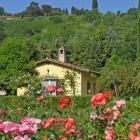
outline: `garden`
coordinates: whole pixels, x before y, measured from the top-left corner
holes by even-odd
[[[41,95],[37,97],[25,96],[21,97],[11,96],[4,96],[0,98],[0,138],[3,140],[65,140],[113,140],[140,140],[140,105],[140,98],[119,99],[115,97],[113,91],[107,91],[90,96],[77,97],[77,96],[70,97],[65,95],[62,90],[58,90],[59,95],[54,97],[49,96],[45,96],[45,97]]]

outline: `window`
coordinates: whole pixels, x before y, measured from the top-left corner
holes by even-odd
[[[63,50],[60,50],[60,54],[63,54]]]
[[[52,85],[57,86],[57,80],[55,79],[46,79],[42,81],[42,88],[43,94],[47,94],[46,90],[45,89],[48,85]],[[49,94],[51,93],[47,93],[50,95],[54,95],[55,97],[56,93],[57,92],[52,92],[54,93]]]

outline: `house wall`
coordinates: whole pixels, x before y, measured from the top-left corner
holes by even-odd
[[[29,89],[25,87],[20,87],[22,88],[17,88],[17,96],[23,96],[28,94],[29,90]]]
[[[95,82],[90,76],[90,74],[86,73],[82,73],[81,81],[81,85],[82,95],[93,94],[95,89],[94,90]],[[90,82],[90,88],[91,86],[90,90],[90,93],[87,92],[87,83]]]
[[[65,74],[67,71],[71,72],[75,72],[77,76],[76,77],[76,95],[81,95],[81,80],[82,82],[81,76],[81,72],[68,68],[57,65],[51,64],[43,64],[41,65],[36,68],[37,72],[39,72],[39,76],[43,78],[44,77],[49,75],[53,76],[51,75],[58,77],[58,79],[64,79]],[[71,93],[72,90],[70,86],[68,85],[64,88],[66,88],[66,91],[68,95],[72,95],[72,91]]]

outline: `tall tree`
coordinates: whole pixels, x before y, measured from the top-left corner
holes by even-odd
[[[97,0],[92,0],[92,9],[98,9],[98,4]]]
[[[33,2],[32,1],[28,7],[27,6],[26,12],[27,12],[29,16],[34,17],[36,17],[42,15],[41,8],[39,7],[39,3]]]
[[[139,0],[138,11],[138,22],[137,27],[138,25],[137,30],[137,58],[139,62],[140,58],[140,0]]]
[[[42,13],[46,16],[48,16],[52,14],[52,7],[49,5],[42,5]]]
[[[2,7],[0,7],[0,16],[3,16],[4,14],[4,8]]]
[[[35,73],[34,68],[35,64],[34,60],[35,50],[31,43],[26,40],[22,39],[13,38],[9,38],[5,40],[0,44],[0,81],[0,85],[4,85],[4,89],[8,91],[8,95],[10,93],[15,93],[16,88],[20,86],[28,83],[28,81],[27,79],[30,79]],[[21,78],[21,82],[18,81],[19,76],[23,78],[26,77],[28,78],[23,80]]]

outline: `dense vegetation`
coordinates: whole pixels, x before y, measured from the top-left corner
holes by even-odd
[[[50,10],[46,12],[44,8],[44,15],[40,16],[36,15],[35,10],[31,15],[32,8],[38,9],[40,11],[39,5],[36,3],[31,3],[27,9],[29,15],[23,16],[23,18],[18,18],[19,15],[15,15],[18,17],[10,21],[0,21],[0,85],[2,89],[8,90],[8,93],[13,93],[10,91],[15,91],[15,87],[20,86],[18,82],[12,82],[18,77],[23,77],[23,75],[28,75],[32,76],[37,74],[32,70],[35,66],[35,61],[47,57],[57,58],[57,49],[63,45],[67,50],[67,59],[69,63],[73,63],[85,67],[101,72],[102,75],[97,79],[96,90],[99,91],[106,89],[111,89],[115,91],[116,95],[124,95],[135,96],[139,95],[140,91],[139,70],[139,65],[137,51],[137,17],[138,10],[135,8],[131,8],[125,13],[121,13],[119,10],[116,14],[111,12],[103,13],[97,10],[98,6],[97,0],[92,3],[96,3],[96,6],[93,6],[93,10],[78,10],[72,7],[72,14],[67,16],[66,11],[61,13],[49,14]],[[28,83],[29,76],[23,83],[24,85]],[[48,10],[51,7],[47,7]]]

